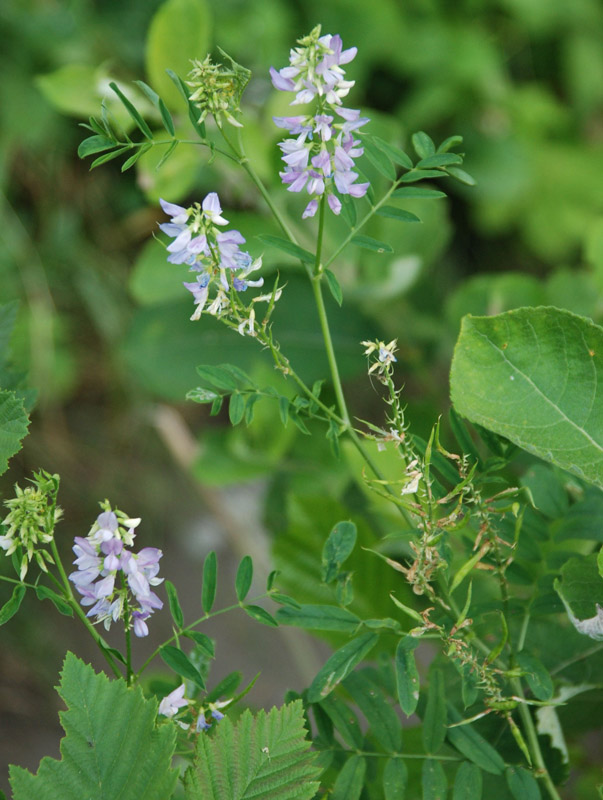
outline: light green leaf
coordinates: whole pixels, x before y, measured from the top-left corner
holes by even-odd
[[[346,609],[336,606],[307,604],[296,608],[290,606],[279,609],[276,614],[277,619],[281,624],[292,625],[311,630],[324,630],[339,631],[351,634],[360,626],[361,620],[354,614]]]
[[[419,158],[423,159],[435,154],[435,144],[429,135],[421,131],[420,131],[413,134],[411,138],[413,146]]]
[[[2,625],[9,621],[18,611],[21,605],[26,592],[26,587],[22,584],[16,584],[10,598],[0,609],[0,625]]]
[[[369,724],[371,733],[387,752],[399,752],[402,742],[402,733],[399,719],[392,707],[387,701],[381,688],[363,671],[351,672],[342,684],[364,716]]]
[[[445,193],[441,191],[422,187],[417,187],[409,186],[396,189],[392,194],[392,198],[413,199],[437,199],[446,197]]]
[[[383,775],[383,780],[384,800],[404,800],[405,793],[408,780],[408,770],[403,759],[399,758],[392,758],[387,761]]]
[[[414,651],[419,643],[418,639],[410,636],[406,636],[398,642],[395,657],[395,663],[398,699],[400,706],[405,714],[409,717],[416,709],[419,698],[419,676],[415,660]]]
[[[555,308],[541,307],[519,309],[490,317],[465,317],[456,346],[451,371],[451,392],[453,403],[458,412],[472,421],[506,437],[521,447],[576,474],[602,488],[603,480],[603,329],[584,318]]]
[[[392,161],[407,169],[411,169],[413,165],[409,156],[402,150],[377,136],[376,136],[372,136],[372,140],[378,148],[382,150]]]
[[[111,149],[115,146],[115,142],[105,136],[99,135],[93,135],[83,140],[78,147],[77,153],[79,158],[85,158],[90,155],[105,151]]]
[[[507,784],[512,795],[515,800],[541,800],[541,793],[537,782],[533,775],[525,769],[520,767],[509,767],[505,772]]]
[[[489,773],[499,775],[504,771],[505,765],[504,761],[498,752],[479,734],[469,724],[455,727],[449,727],[447,734],[449,740],[454,747],[468,759],[479,766],[483,770]],[[448,709],[449,723],[459,723],[462,718],[454,708],[449,705]]]
[[[371,237],[363,235],[355,235],[350,240],[352,244],[378,253],[393,253],[393,248],[388,244],[377,240]]]
[[[374,144],[369,137],[363,137],[364,154],[371,164],[386,178],[393,181],[396,177],[396,170],[392,164],[388,155],[380,148]]]
[[[343,295],[341,287],[334,273],[330,269],[325,269],[324,272],[325,278],[332,295],[340,307],[342,305],[343,299]]]
[[[379,638],[378,634],[368,633],[359,636],[344,645],[332,654],[325,664],[317,674],[308,690],[308,702],[318,702],[328,695],[374,647]]]
[[[446,737],[447,727],[447,717],[445,688],[443,676],[440,670],[435,669],[431,671],[428,692],[427,703],[423,720],[422,733],[424,747],[427,753],[434,754],[440,749]]]
[[[357,754],[348,759],[339,773],[335,782],[331,796],[332,800],[358,800],[363,789],[366,770],[366,760]]]
[[[14,392],[0,389],[0,474],[4,473],[8,467],[8,460],[21,449],[21,442],[27,434],[29,419],[24,407],[23,400],[17,397]]]
[[[455,778],[453,793],[453,800],[481,800],[482,796],[482,775],[480,770],[475,764],[468,762],[463,762],[458,769]]]
[[[423,159],[417,163],[416,167],[420,169],[429,169],[449,166],[462,163],[462,159],[459,155],[451,153],[445,153],[441,154],[435,154]]]
[[[336,579],[342,565],[353,551],[356,542],[357,534],[357,530],[355,524],[349,521],[343,521],[336,524],[329,534],[322,551],[322,579],[325,583],[329,583]]]
[[[554,688],[552,680],[548,671],[540,661],[533,655],[525,651],[523,651],[517,654],[517,660],[521,670],[525,673],[524,677],[528,684],[532,693],[536,699],[543,701],[549,700],[553,697]]]
[[[305,263],[314,264],[316,260],[316,256],[308,251],[302,248],[286,239],[271,235],[263,234],[256,237],[263,243],[276,248],[300,260]]]
[[[261,711],[254,716],[247,709],[234,725],[227,716],[221,721],[212,737],[198,736],[194,763],[184,774],[185,800],[251,800],[256,797],[265,800],[312,800],[319,786],[317,779],[319,771],[316,765],[316,754],[311,752],[304,725],[305,720],[302,702],[297,700],[279,709],[273,707],[270,712]]]
[[[156,726],[157,702],[153,699],[145,700],[140,687],[128,688],[123,679],[110,680],[103,674],[95,674],[92,668],[68,652],[64,662],[59,692],[68,709],[60,714],[65,736],[61,742],[61,761],[46,757],[41,762],[37,775],[15,766],[10,767],[10,779],[14,800],[83,800],[104,800],[118,797],[122,800],[164,800],[173,794],[179,772],[170,768],[176,740],[174,724],[166,721]]]
[[[166,73],[167,68],[185,77],[191,69],[190,59],[203,59],[207,53],[211,42],[211,17],[207,3],[203,0],[166,0],[158,9],[151,22],[148,33],[145,57],[146,69],[151,85],[164,99],[169,107],[178,108],[181,104],[179,93]]]
[[[377,215],[398,220],[404,222],[421,222],[420,218],[414,214],[405,210],[392,206],[382,206],[376,211]]]
[[[472,187],[476,185],[476,180],[468,173],[466,171],[455,166],[451,166],[447,168],[448,174],[460,182],[464,184]]]
[[[237,425],[242,421],[245,411],[245,399],[243,395],[236,391],[230,396],[229,407],[229,418],[232,425]]]
[[[440,761],[428,758],[423,762],[422,771],[422,796],[423,800],[446,800],[448,785],[447,779],[444,770]]]

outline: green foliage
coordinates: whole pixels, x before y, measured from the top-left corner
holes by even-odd
[[[554,585],[564,604],[576,628],[581,632],[596,639],[603,639],[603,578],[599,572],[596,554],[570,558],[560,570],[561,580],[556,580]]]
[[[603,329],[584,318],[553,308],[519,309],[489,318],[465,318],[451,368],[451,396],[457,411],[477,423],[506,437],[525,449],[578,475],[603,488],[603,458],[602,398],[598,388],[603,368]]]
[[[194,763],[185,773],[184,781],[186,800],[223,800],[227,795],[230,800],[245,800],[258,797],[264,800],[310,800],[315,794],[319,785],[316,779],[320,771],[315,764],[315,754],[309,752],[309,742],[306,737],[302,704],[299,700],[278,708],[252,715],[247,709],[234,725],[228,718],[222,720],[213,737],[198,736]]]
[[[35,776],[20,767],[11,766],[10,777],[14,800],[27,800],[34,796],[43,800],[60,797],[66,800],[97,799],[109,797],[137,798],[144,797],[150,800],[165,800],[175,788],[178,772],[170,767],[175,745],[175,728],[172,723],[156,724],[157,703],[153,700],[145,700],[140,688],[128,688],[122,679],[111,681],[103,674],[95,674],[93,669],[68,652],[62,671],[59,692],[67,707],[60,716],[66,734],[61,743],[61,761],[44,757]]]

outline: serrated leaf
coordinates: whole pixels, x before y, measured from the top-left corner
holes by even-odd
[[[519,309],[490,317],[464,317],[451,368],[451,395],[456,410],[465,417],[509,439],[515,444],[603,488],[603,329],[586,319],[560,309],[541,307]]]
[[[400,706],[404,713],[409,717],[416,709],[419,698],[419,676],[415,660],[414,651],[419,644],[418,640],[410,636],[406,636],[398,642],[395,657],[395,667],[397,687],[397,693]]]
[[[421,222],[420,218],[414,214],[405,210],[392,206],[381,206],[376,213],[380,216],[391,218],[405,222]]]
[[[292,625],[311,630],[326,630],[346,632],[350,634],[357,630],[361,623],[361,619],[346,609],[336,606],[307,604],[299,606],[298,608],[286,607],[279,609],[276,613],[276,617],[279,622],[286,625]]]
[[[435,199],[447,197],[445,193],[441,191],[428,188],[409,186],[407,187],[401,187],[395,190],[392,194],[392,198],[413,199]]]
[[[235,725],[226,717],[218,725],[212,737],[198,736],[193,764],[186,772],[184,778],[186,800],[249,800],[256,798],[263,800],[312,800],[319,786],[316,779],[320,771],[316,764],[316,754],[309,750],[310,743],[306,738],[304,710],[301,701],[295,701],[279,709],[274,708],[268,713],[261,711],[254,716],[246,709]]]
[[[0,609],[0,625],[2,625],[9,621],[18,611],[21,605],[26,592],[26,587],[22,584],[16,584],[10,598]]]
[[[263,243],[276,248],[300,260],[305,263],[314,264],[316,260],[316,256],[308,251],[289,241],[280,237],[262,234],[255,237]]]
[[[331,796],[332,800],[359,800],[363,788],[366,771],[366,760],[357,754],[348,759],[339,773],[335,782]]]
[[[481,800],[482,796],[482,777],[480,769],[475,764],[468,762],[463,762],[458,769],[455,778],[452,800]]]
[[[104,800],[118,797],[122,800],[163,800],[173,795],[179,772],[170,767],[176,741],[175,726],[169,722],[156,726],[157,702],[153,699],[145,700],[140,687],[128,688],[123,679],[110,680],[103,674],[95,674],[92,668],[68,652],[62,669],[59,693],[68,709],[60,715],[65,734],[61,742],[61,761],[44,757],[36,775],[15,766],[10,767],[10,781],[13,791],[13,800],[83,800]]]
[[[178,629],[182,628],[184,620],[182,610],[180,605],[176,588],[172,581],[166,580],[164,585],[166,590],[171,615]]]
[[[548,671],[541,662],[533,655],[525,651],[521,651],[517,656],[517,661],[521,669],[525,674],[523,676],[527,682],[530,689],[535,698],[542,701],[550,700],[553,696],[554,688],[552,680]]]
[[[27,434],[29,419],[24,407],[23,400],[12,391],[0,390],[0,475],[6,471],[9,459],[21,449],[21,442]]]
[[[39,585],[35,588],[37,599],[42,600],[47,599],[51,601],[60,613],[66,616],[73,616],[73,609],[66,600],[54,591],[43,585]]]
[[[404,761],[400,758],[391,758],[386,763],[383,775],[383,780],[384,800],[404,800],[406,788],[408,781],[408,770]]]
[[[206,614],[211,612],[215,599],[217,584],[217,557],[215,552],[211,551],[205,558],[203,566],[202,595],[202,606],[203,610]]]
[[[322,556],[322,579],[324,583],[329,583],[336,579],[342,565],[353,551],[356,542],[357,534],[356,526],[351,521],[343,521],[336,524],[331,531],[323,547]]]
[[[423,762],[422,771],[422,796],[423,800],[446,800],[447,794],[448,784],[445,772],[440,761],[429,758]]]
[[[256,621],[272,627],[278,627],[278,623],[274,617],[271,614],[261,607],[256,605],[250,604],[252,605],[244,605],[243,610],[252,618]]]
[[[541,800],[541,793],[537,781],[530,772],[520,767],[509,767],[505,772],[506,781],[514,800]]]
[[[387,701],[381,688],[363,671],[351,672],[342,684],[369,723],[371,733],[387,752],[399,752],[402,742],[402,732],[399,719],[392,707]]]
[[[332,295],[340,307],[343,301],[343,295],[341,287],[334,273],[328,269],[324,269],[324,275]]]
[[[449,727],[447,733],[448,738],[452,745],[469,760],[488,773],[499,775],[503,773],[505,766],[504,761],[498,752],[469,724],[455,727]],[[448,715],[450,723],[459,723],[462,718],[454,708],[448,705]]]
[[[335,693],[332,693],[320,701],[320,706],[330,718],[335,728],[347,745],[354,749],[358,749],[362,747],[363,739],[363,734],[359,726],[358,720],[354,712],[347,705],[344,701],[337,697]]]
[[[179,675],[193,682],[201,689],[205,689],[205,683],[199,671],[186,654],[178,648],[171,645],[165,645],[159,649],[159,655],[165,663]]]
[[[350,242],[359,247],[379,253],[393,253],[393,248],[388,244],[365,235],[356,235],[351,238]]]
[[[245,598],[250,590],[253,577],[253,562],[250,556],[246,555],[242,559],[238,567],[235,582],[235,589],[237,598],[241,603]]]
[[[419,158],[423,159],[435,154],[435,145],[432,139],[426,133],[419,131],[412,135],[411,140],[414,148]]]
[[[317,674],[308,690],[308,702],[318,702],[328,695],[374,647],[380,637],[376,634],[368,633],[359,636],[348,642],[332,654],[325,664]]]
[[[427,753],[434,754],[438,752],[446,738],[447,726],[447,715],[444,679],[440,670],[435,669],[431,671],[428,690],[427,703],[423,720],[422,733],[423,743]]]

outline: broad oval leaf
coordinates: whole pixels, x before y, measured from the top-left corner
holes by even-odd
[[[507,784],[514,800],[541,800],[541,795],[538,783],[531,773],[520,767],[508,767],[505,773]]]
[[[286,625],[292,625],[311,630],[322,630],[339,631],[347,633],[354,633],[361,623],[361,619],[347,609],[336,606],[306,604],[297,608],[288,606],[278,609],[276,616],[279,622]]]
[[[374,647],[380,637],[376,634],[369,633],[358,636],[335,651],[318,673],[308,690],[308,702],[318,702],[328,695]]]
[[[457,411],[468,419],[504,436],[521,447],[603,488],[603,329],[585,318],[554,308],[541,307],[519,309],[490,317],[464,317],[452,364],[450,383],[452,400]]]

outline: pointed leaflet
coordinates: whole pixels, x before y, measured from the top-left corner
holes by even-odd
[[[475,764],[468,762],[463,762],[458,769],[455,778],[453,794],[453,800],[481,800],[482,794],[482,776],[480,770]]]
[[[580,316],[554,308],[539,307],[519,309],[490,317],[464,317],[451,368],[451,395],[454,406],[460,414],[494,432],[504,436],[521,447],[603,488],[603,328]]]
[[[26,587],[22,584],[17,584],[14,588],[10,598],[4,604],[0,609],[0,625],[2,625],[9,621],[18,611],[26,593]]]
[[[432,670],[428,693],[427,703],[423,720],[422,734],[424,747],[427,752],[433,754],[437,753],[446,738],[447,724],[447,718],[445,688],[443,676],[440,670]]]
[[[0,395],[0,475],[8,468],[8,460],[21,449],[21,441],[27,434],[27,428],[29,424],[29,419],[23,405],[23,401],[16,396],[14,392],[1,390]]]
[[[306,738],[302,701],[295,701],[279,709],[274,708],[268,713],[261,711],[255,716],[247,709],[235,725],[227,717],[220,722],[211,738],[203,735],[198,737],[195,759],[184,778],[186,800],[248,800],[260,798],[264,800],[312,800],[319,786],[316,779],[320,771],[315,764],[315,754],[309,751],[310,743]]]
[[[332,693],[320,701],[320,706],[326,713],[332,721],[334,727],[348,746],[354,749],[361,749],[363,741],[363,734],[361,730],[355,713],[334,693]]]
[[[387,752],[396,752],[400,750],[402,739],[400,723],[396,714],[391,705],[387,701],[381,688],[368,677],[364,671],[352,672],[343,682],[343,685],[370,725],[371,734]]]
[[[507,784],[514,800],[541,800],[541,795],[538,783],[531,773],[520,767],[508,767],[505,773]]]
[[[275,615],[280,624],[292,625],[311,630],[332,630],[353,634],[363,622],[356,615],[346,609],[337,606],[319,605],[313,605],[307,604],[296,608],[289,606],[279,609]]]
[[[408,779],[408,770],[404,761],[400,758],[392,758],[387,761],[383,775],[383,780],[384,800],[404,800],[405,792]]]
[[[308,690],[308,702],[318,702],[328,695],[374,647],[379,638],[378,634],[367,633],[353,639],[334,652],[317,674]]]
[[[404,713],[409,717],[416,709],[419,697],[419,677],[414,655],[414,651],[419,644],[418,640],[410,636],[406,636],[398,642],[395,657],[396,679],[399,704]]]
[[[217,557],[215,552],[211,551],[206,557],[204,561],[203,568],[202,595],[202,606],[203,610],[206,614],[210,613],[215,599],[217,582]]]
[[[535,656],[527,652],[523,651],[517,654],[517,660],[532,693],[536,699],[543,701],[549,700],[552,698],[554,690],[553,682],[547,669]]]
[[[423,800],[446,800],[448,785],[447,778],[441,763],[434,759],[428,758],[423,762],[422,771],[422,796]]]
[[[165,645],[159,649],[159,655],[166,664],[178,674],[187,679],[195,683],[200,689],[205,690],[205,685],[204,680],[196,666],[192,662],[188,656],[180,649],[171,645]]]
[[[179,774],[170,768],[175,746],[175,727],[170,721],[156,726],[157,704],[155,700],[145,700],[140,688],[128,688],[124,680],[110,680],[103,674],[98,674],[71,653],[67,653],[61,677],[59,692],[68,709],[59,715],[66,734],[61,743],[61,761],[46,757],[41,762],[37,775],[15,766],[10,767],[10,781],[13,791],[13,800],[83,800],[104,800],[118,797],[122,800],[164,800],[172,795]]]
[[[359,800],[364,784],[364,780],[366,772],[366,763],[365,759],[358,755],[354,755],[347,761],[337,777],[330,800]]]
[[[235,589],[238,601],[243,601],[250,590],[253,577],[253,563],[251,557],[247,555],[242,558],[242,559],[239,565],[235,581]]]
[[[469,724],[457,727],[449,727],[447,733],[449,741],[468,759],[479,766],[483,770],[492,774],[501,775],[505,767],[504,761],[498,752],[479,734]],[[462,718],[453,706],[448,705],[449,723],[459,723]]]
[[[330,533],[324,545],[322,553],[322,579],[325,583],[329,583],[336,578],[342,564],[351,554],[354,548],[357,536],[357,529],[353,522],[344,521],[336,524]]]

